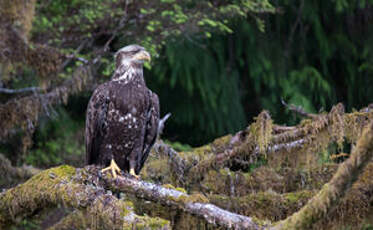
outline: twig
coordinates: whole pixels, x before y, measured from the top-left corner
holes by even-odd
[[[164,130],[165,123],[171,115],[171,113],[167,113],[163,118],[159,120],[158,127],[158,136],[160,136],[163,132],[163,128]]]
[[[109,50],[109,47],[111,43],[121,29],[125,26],[125,22],[127,18],[127,4],[126,2],[125,12],[124,16],[121,19],[118,26],[114,31],[112,35],[105,44],[103,49],[105,53],[106,52]]]
[[[61,69],[62,70],[72,61],[70,60],[76,59],[83,62],[83,63],[87,64],[89,61],[83,58],[75,56],[80,53],[83,48],[87,45],[88,41],[89,40],[84,40],[78,47],[74,52],[73,54],[67,55],[66,54],[67,60],[62,64]]]
[[[309,113],[306,112],[302,107],[293,105],[289,105],[282,99],[281,98],[281,103],[288,109],[293,112],[297,113],[303,116],[311,118],[315,118],[319,116],[318,115]]]
[[[284,132],[291,131],[297,128],[294,126],[285,126],[277,125],[273,125],[273,133],[276,134],[282,133]]]
[[[29,92],[37,92],[35,91],[40,92],[42,89],[39,87],[25,87],[27,88],[16,89],[0,88],[0,93],[9,94],[28,93]]]

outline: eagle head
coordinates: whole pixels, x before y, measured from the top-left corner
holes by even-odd
[[[151,59],[150,54],[146,51],[144,47],[134,44],[133,45],[129,45],[122,48],[116,52],[115,56],[116,64],[116,68],[117,68],[124,65],[125,66],[137,66],[142,65],[146,61],[150,61]]]

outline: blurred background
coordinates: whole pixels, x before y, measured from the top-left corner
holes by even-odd
[[[261,1],[257,0],[241,1],[186,1],[168,0],[146,1],[112,0],[60,0],[20,1],[2,0],[0,4],[2,17],[0,21],[0,75],[0,123],[3,129],[0,138],[0,151],[16,165],[29,164],[42,168],[65,163],[80,167],[84,162],[84,137],[85,111],[90,96],[97,85],[110,79],[114,69],[113,53],[120,48],[133,42],[142,45],[153,55],[152,62],[145,66],[145,79],[149,88],[159,95],[162,116],[169,112],[173,115],[168,119],[162,138],[181,150],[205,144],[218,137],[244,129],[262,109],[268,110],[276,123],[291,125],[300,121],[281,104],[281,100],[299,106],[311,114],[330,110],[332,105],[342,101],[348,111],[357,110],[373,102],[373,0],[294,1],[282,0]]]

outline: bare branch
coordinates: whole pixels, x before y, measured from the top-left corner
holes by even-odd
[[[297,128],[294,126],[285,126],[277,125],[273,125],[273,133],[276,134],[282,133],[287,131],[291,131],[293,130]]]
[[[27,88],[15,89],[10,89],[4,88],[0,88],[0,93],[9,94],[27,93],[30,92],[40,92],[42,89],[39,87],[25,87]]]
[[[126,177],[120,177],[115,180],[105,178],[108,187],[117,192],[124,192],[132,194],[139,198],[148,200],[179,209],[183,211],[197,216],[206,220],[207,222],[216,226],[222,226],[226,228],[241,229],[263,229],[255,223],[252,218],[229,212],[209,203],[208,202],[207,198],[200,194],[190,195],[173,189],[165,188],[161,186],[139,180]]]
[[[160,136],[163,132],[164,126],[165,128],[165,123],[171,115],[171,113],[167,113],[163,118],[159,120],[158,127],[158,135]]]
[[[75,56],[81,52],[89,42],[89,40],[84,40],[78,47],[74,52],[75,53],[66,56],[67,60],[62,64],[60,69],[62,70],[72,61],[70,60],[76,59],[83,62],[83,63],[88,64],[89,61],[83,58]]]
[[[281,98],[281,102],[286,108],[295,113],[297,113],[303,116],[311,118],[316,118],[318,115],[307,113],[302,107],[293,105],[289,105],[282,99]]]

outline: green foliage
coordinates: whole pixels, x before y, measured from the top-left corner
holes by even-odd
[[[223,135],[224,133],[236,131],[244,126],[246,122],[242,106],[240,102],[240,96],[239,77],[237,71],[228,71],[224,65],[227,61],[227,55],[228,51],[219,42],[197,41],[195,42],[207,42],[209,47],[205,48],[199,46],[191,42],[184,41],[182,42],[169,44],[165,49],[166,59],[160,63],[155,64],[152,70],[149,85],[153,89],[158,93],[161,103],[162,111],[168,112],[172,112],[173,115],[166,126],[181,130],[184,126],[195,127],[188,132],[178,132],[181,138],[187,143],[197,145],[210,140],[214,137]],[[166,86],[168,90],[160,90]]]
[[[155,88],[161,99],[162,111],[174,113],[167,126],[166,132],[177,136],[179,140],[195,145],[199,145],[225,133],[244,128],[247,120],[255,116],[263,109],[269,110],[276,122],[292,124],[298,121],[281,105],[281,99],[304,108],[308,112],[317,112],[321,110],[329,110],[334,103],[343,102],[349,110],[367,105],[373,101],[373,91],[366,86],[373,84],[373,32],[373,24],[366,18],[372,6],[368,1],[364,6],[344,1],[340,2],[304,1],[304,6],[288,1],[277,2],[285,14],[271,15],[265,19],[266,33],[262,33],[262,28],[247,21],[237,19],[230,22],[229,29],[236,32],[229,35],[221,35],[206,31],[205,36],[211,39],[199,39],[194,37],[167,44],[161,55],[163,58],[156,62],[150,80],[151,87]],[[198,23],[199,26],[219,27],[219,22],[203,17]],[[225,13],[240,10],[233,6],[228,5],[221,9]],[[187,130],[181,134],[179,130]],[[324,21],[326,14],[329,19]],[[265,20],[259,17],[255,20]]]
[[[55,39],[48,40],[49,44],[59,45],[65,43],[66,43],[66,35],[77,38],[80,37],[83,39],[92,36],[92,31],[98,28],[98,26],[105,26],[109,29],[116,25],[105,23],[106,19],[110,17],[118,17],[124,14],[123,8],[117,6],[118,1],[108,0],[92,0],[88,1],[82,0],[65,1],[61,0],[49,2],[38,1],[36,7],[37,13],[33,25],[33,35],[37,37],[42,34],[46,35],[47,34]]]

